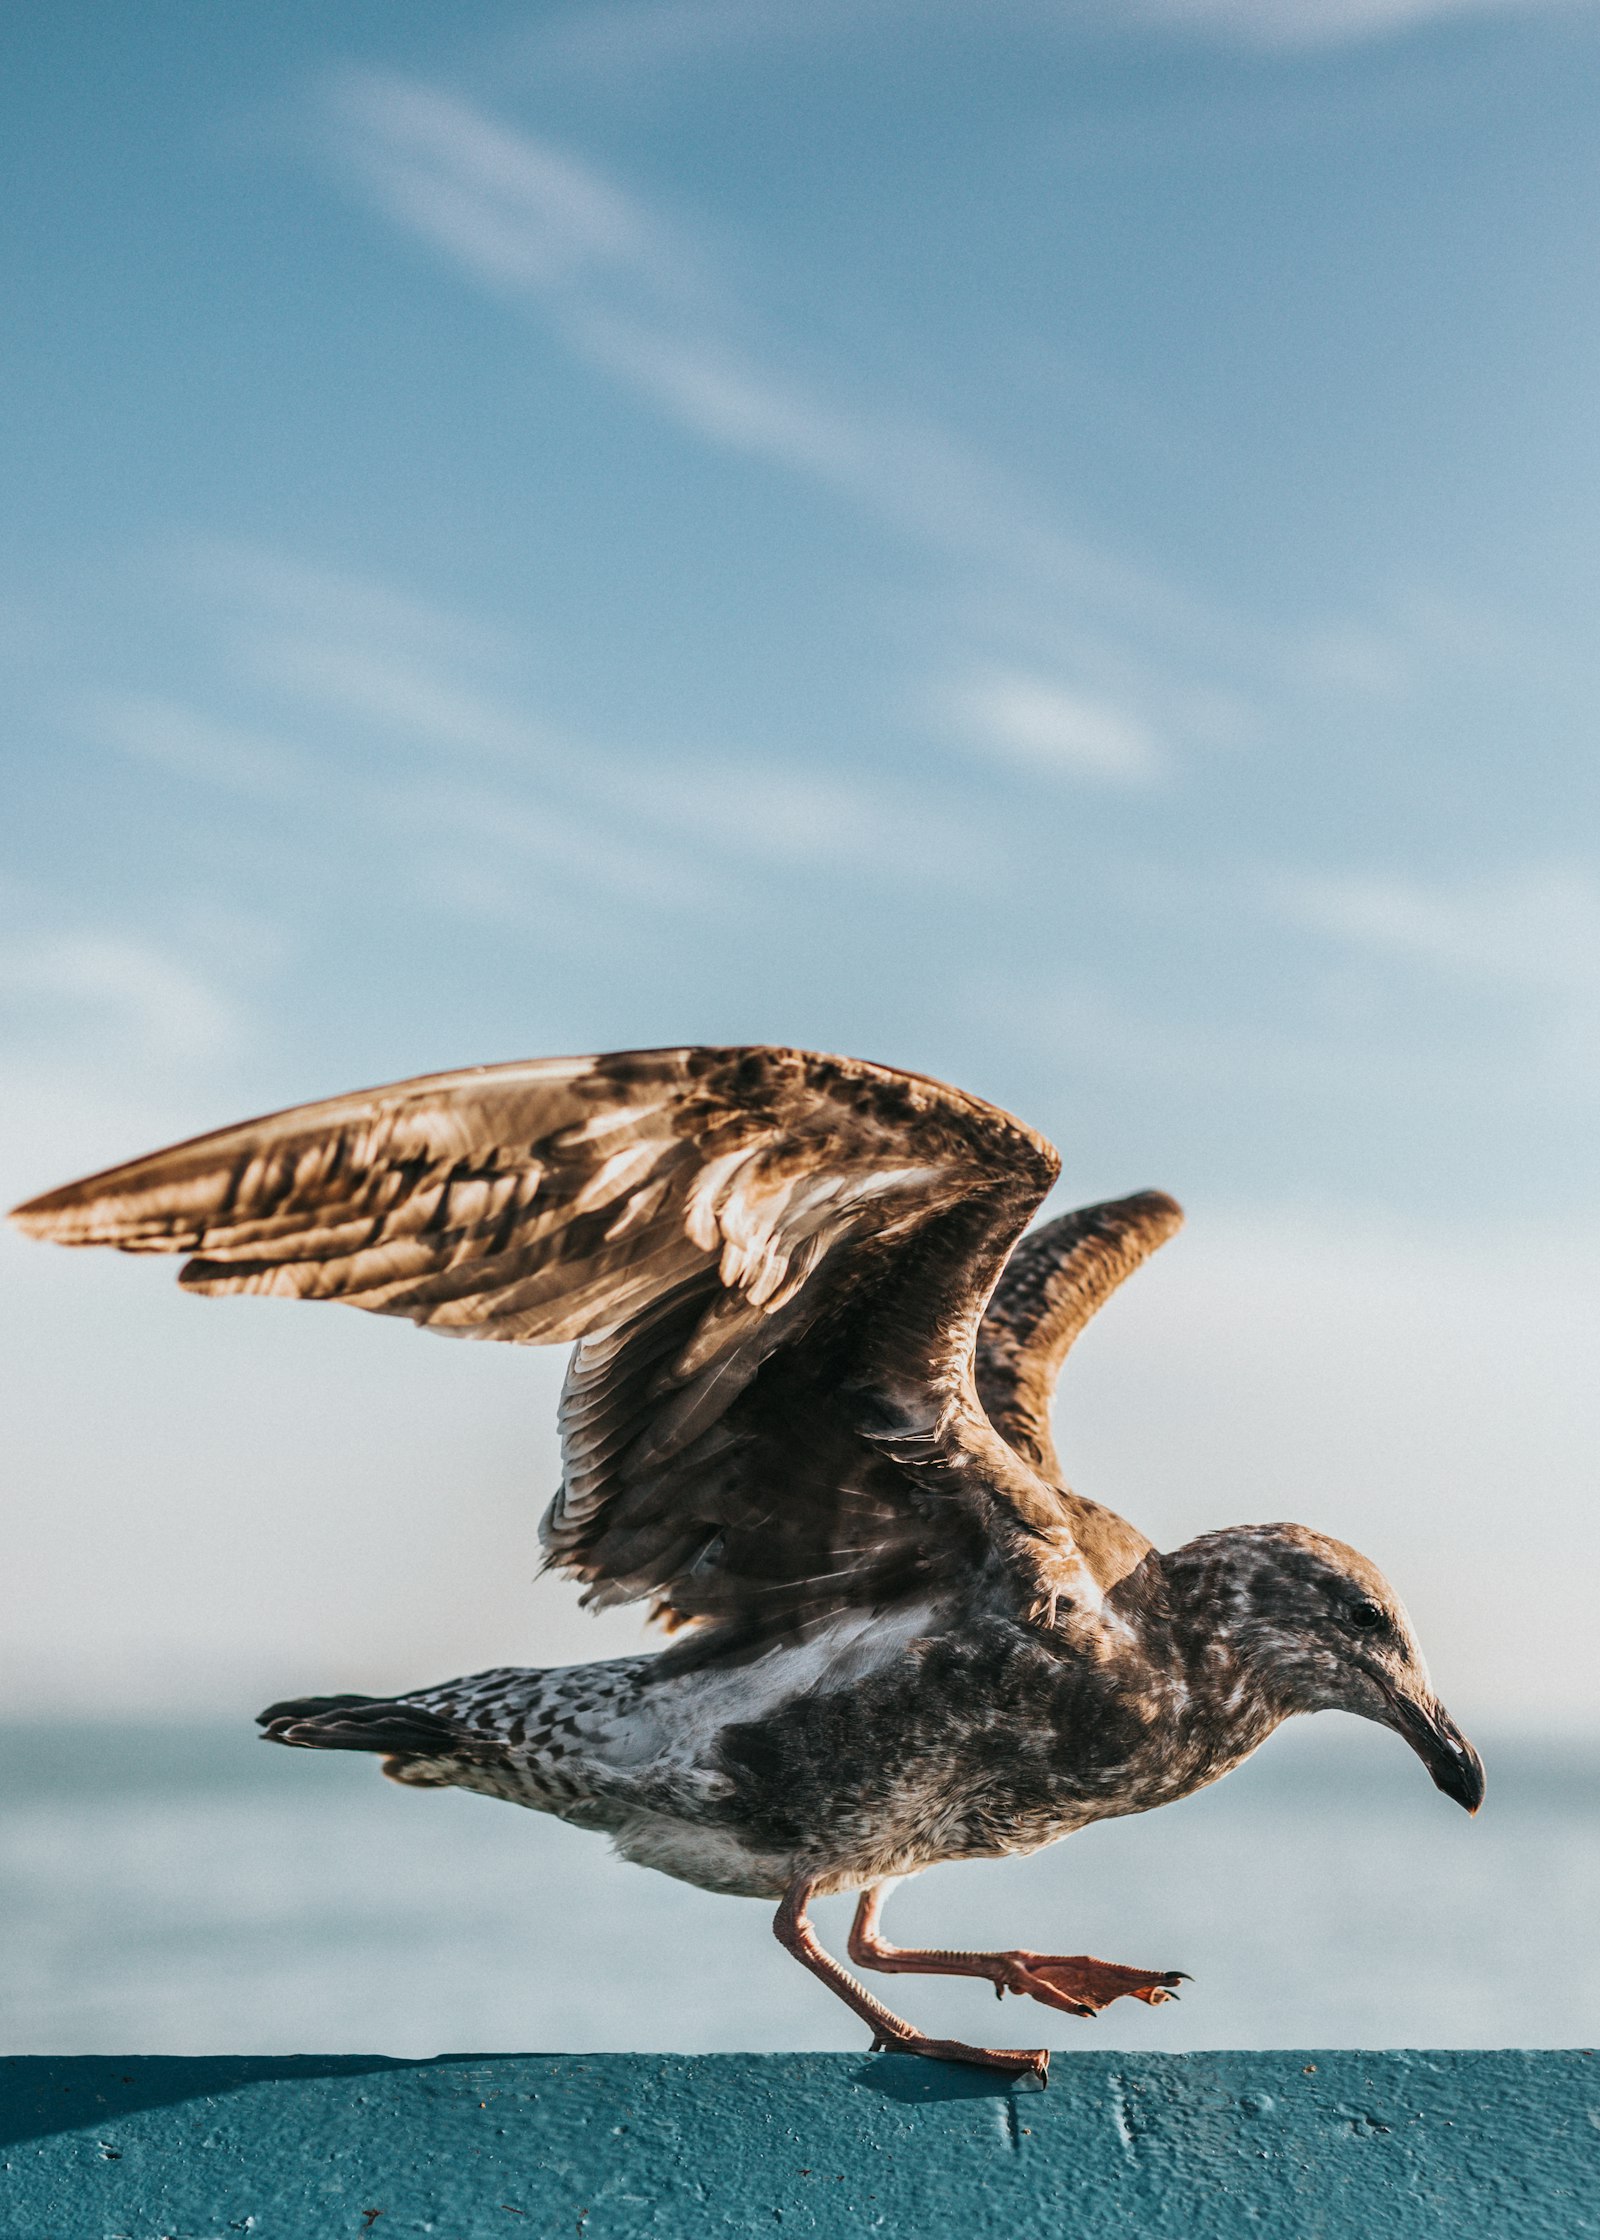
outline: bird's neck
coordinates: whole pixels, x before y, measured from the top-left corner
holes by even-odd
[[[1287,1699],[1254,1649],[1249,1625],[1225,1563],[1202,1546],[1151,1556],[1127,1582],[1129,1613],[1137,1627],[1145,1654],[1164,1673],[1171,1719],[1196,1786],[1219,1777],[1257,1749],[1297,1706]]]

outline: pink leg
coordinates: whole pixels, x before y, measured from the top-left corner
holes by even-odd
[[[1080,2017],[1093,2017],[1118,1996],[1132,1996],[1154,2006],[1175,1997],[1177,1984],[1186,1979],[1179,1971],[1148,1972],[1083,1956],[1046,1955],[1023,1949],[993,1952],[964,1952],[902,1948],[889,1944],[879,1933],[878,1920],[886,1888],[878,1884],[862,1892],[847,1947],[855,1964],[883,1972],[964,1975],[992,1981],[998,1998],[1010,1991]]]
[[[991,2049],[926,2037],[889,2010],[820,1946],[805,1910],[814,1885],[804,1876],[792,1884],[775,1917],[774,1932],[785,1948],[833,1991],[874,2030],[872,2050],[897,2050],[947,2061],[974,2064],[1014,2074],[1031,2072],[1045,2082],[1048,2075],[1048,2050]]]

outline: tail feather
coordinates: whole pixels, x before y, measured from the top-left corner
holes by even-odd
[[[412,1701],[349,1695],[290,1699],[268,1707],[256,1717],[265,1739],[292,1747],[360,1751],[403,1758],[485,1760],[501,1755],[501,1745],[454,1720]]]

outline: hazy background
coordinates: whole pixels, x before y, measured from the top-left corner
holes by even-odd
[[[1062,1204],[1146,1185],[1172,1190],[1190,1229],[1119,1300],[1073,1359],[1061,1441],[1075,1480],[1161,1540],[1251,1518],[1300,1517],[1368,1548],[1393,1573],[1423,1630],[1443,1693],[1471,1731],[1546,1741],[1592,1771],[1600,1731],[1600,10],[1436,0],[656,0],[643,7],[57,0],[0,31],[0,1197],[238,1117],[362,1084],[475,1061],[681,1040],[775,1039],[843,1049],[961,1081],[1061,1144]],[[532,1584],[561,1362],[347,1314],[180,1299],[169,1267],[0,1243],[0,1681],[12,1715],[247,1724],[269,1695],[353,1686],[381,1691],[501,1660],[556,1662],[630,1645],[628,1617],[581,1618],[567,1588]],[[67,2028],[64,1984],[91,1980],[68,1860],[105,1859],[107,1761],[23,1744],[22,1877],[62,1908],[39,2030],[134,2045],[150,2008]],[[460,1813],[464,1840],[533,1844],[524,1816],[393,1797],[350,1840],[382,1849],[384,1889]],[[369,1767],[204,1774],[218,1858],[242,1784],[273,1828],[295,1795],[381,1794]],[[1434,1919],[1467,1829],[1426,1791],[1410,1866]],[[1479,1910],[1527,1943],[1525,1867],[1495,1866]],[[171,1843],[171,1752],[145,1732],[141,1793]],[[1502,2035],[1577,2029],[1478,1982]],[[1449,2035],[1420,1959],[1411,2035]],[[1332,1973],[1375,1961],[1360,1905]],[[1276,2027],[1334,2040],[1338,2015],[1302,2008]]]

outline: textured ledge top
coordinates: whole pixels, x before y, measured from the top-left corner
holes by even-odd
[[[577,2236],[577,2240],[786,2231],[820,2234],[1158,2240],[1386,2240],[1386,2236],[1494,2234],[1496,2240],[1600,2234],[1600,2060],[1585,2053],[1307,2053],[1057,2054],[1047,2093],[900,2056],[450,2056],[420,2063],[354,2056],[0,2059],[0,2236],[138,2240],[302,2240]]]

